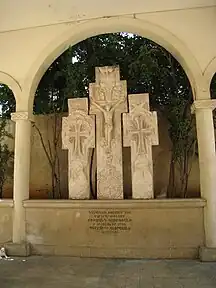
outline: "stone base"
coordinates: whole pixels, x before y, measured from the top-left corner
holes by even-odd
[[[199,252],[199,257],[201,261],[206,262],[216,262],[216,248],[200,247]]]
[[[17,256],[26,257],[30,255],[30,245],[27,243],[6,243],[4,246],[6,250],[7,255],[10,256]]]
[[[198,248],[188,248],[182,247],[170,249],[164,248],[159,249],[159,248],[154,249],[150,248],[143,249],[141,248],[117,248],[95,247],[68,246],[61,245],[63,246],[57,245],[59,246],[49,245],[43,245],[37,244],[32,246],[32,255],[59,256],[85,257],[89,258],[93,257],[94,258],[113,258],[122,259],[120,258],[127,259],[198,259]]]

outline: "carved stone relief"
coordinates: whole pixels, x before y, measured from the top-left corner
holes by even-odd
[[[133,198],[140,199],[148,199],[153,198],[153,175],[152,152],[152,145],[158,145],[158,137],[157,116],[156,112],[149,112],[149,98],[148,94],[136,94],[134,95],[129,95],[129,113],[123,115],[123,128],[124,134],[123,143],[125,147],[131,147],[132,183],[132,192]]]
[[[97,199],[123,199],[123,187],[122,164],[122,150],[121,119],[121,113],[127,112],[127,101],[126,81],[120,81],[119,68],[117,67],[101,67],[96,69],[96,83],[90,84],[89,90],[90,96],[90,114],[96,114],[96,133],[97,137],[96,141],[97,153]]]
[[[28,120],[32,122],[34,122],[34,116],[28,112],[24,111],[18,111],[20,112],[15,112],[11,113],[11,120],[15,122],[19,120]]]
[[[62,124],[62,137],[63,149],[68,149],[68,165],[69,187],[69,198],[74,199],[89,199],[90,195],[90,176],[89,149],[95,147],[95,127],[94,116],[88,115],[88,99],[84,98],[78,99],[68,99],[69,111],[69,117],[63,117]]]
[[[69,111],[69,116],[63,118],[62,125],[62,135],[63,149],[68,149],[69,172],[69,197],[72,199],[88,199],[90,195],[90,161],[93,172],[91,176],[92,186],[97,185],[97,199],[123,199],[122,143],[122,123],[121,115],[123,112],[123,145],[131,148],[132,196],[136,199],[149,199],[153,198],[153,175],[152,152],[152,145],[158,145],[158,137],[157,116],[156,112],[149,111],[149,98],[148,94],[128,95],[129,105],[129,113],[127,113],[127,96],[126,81],[120,81],[119,67],[100,67],[95,69],[96,73],[96,82],[90,84],[89,89],[90,106],[88,115],[88,98],[72,99],[68,99]],[[94,147],[96,147],[94,154],[90,155]]]

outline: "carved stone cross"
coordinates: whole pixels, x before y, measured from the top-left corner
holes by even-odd
[[[90,98],[90,114],[96,114],[96,133],[97,137],[96,142],[97,166],[97,199],[123,199],[123,183],[122,160],[122,150],[121,115],[123,112],[127,112],[127,98],[126,81],[120,81],[119,67],[99,67],[95,69],[96,77],[96,83],[92,83],[89,88]]]
[[[88,98],[79,98],[77,99],[68,99],[69,115],[68,117],[63,117],[62,122],[62,137],[63,149],[68,149],[68,170],[69,192],[69,199],[89,199],[90,195],[90,148],[95,148],[95,125],[94,116],[88,114]]]
[[[123,118],[123,128],[124,134],[123,143],[125,147],[131,147],[131,151],[132,191],[133,198],[138,199],[149,199],[153,198],[153,175],[152,152],[152,145],[159,145],[158,136],[157,113],[149,111],[149,98],[148,94],[136,94],[128,96],[129,102],[129,114],[124,113]]]

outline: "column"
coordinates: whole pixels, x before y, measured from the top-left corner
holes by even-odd
[[[216,248],[216,162],[215,143],[215,139],[213,117],[212,112],[216,107],[216,100],[206,99],[208,100],[197,100],[193,103],[192,108],[192,112],[195,111],[196,117],[196,123],[198,144],[199,156],[200,180],[201,196],[207,200],[207,204],[205,208],[204,218],[205,234],[205,246],[209,248]]]
[[[25,211],[23,205],[23,200],[29,199],[29,187],[30,153],[31,121],[30,121],[28,112],[16,112],[11,114],[11,119],[16,123],[15,136],[15,144],[14,167],[14,180],[13,197],[14,201],[13,218],[13,243],[21,243],[26,240],[25,237]]]

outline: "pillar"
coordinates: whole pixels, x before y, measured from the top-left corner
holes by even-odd
[[[212,112],[216,106],[216,100],[209,99],[205,100],[195,100],[192,106],[192,111],[194,111],[196,116],[196,122],[198,145],[199,157],[200,179],[201,196],[207,201],[204,214],[205,240],[205,246],[208,248],[216,248],[216,162],[215,143],[215,139],[213,117]]]
[[[11,119],[16,123],[15,134],[15,144],[14,167],[14,175],[13,198],[14,202],[13,217],[13,243],[19,244],[25,241],[26,237],[25,226],[26,226],[25,219],[25,210],[23,206],[23,200],[29,199],[29,186],[30,164],[30,154],[31,122],[28,112],[16,112],[11,114]]]

